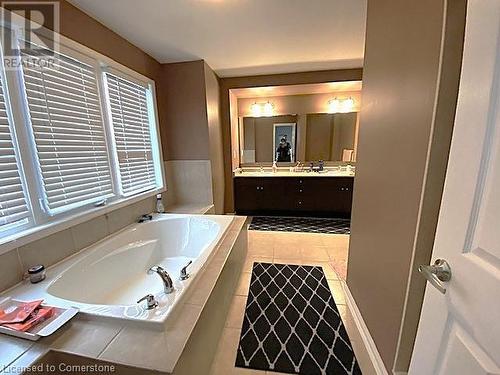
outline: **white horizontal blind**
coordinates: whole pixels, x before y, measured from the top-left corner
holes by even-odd
[[[55,67],[32,68],[27,65],[23,67],[26,94],[45,196],[45,204],[50,213],[65,211],[77,207],[99,201],[113,195],[112,182],[108,153],[100,105],[95,68],[84,63],[63,55],[55,55]],[[37,53],[34,49],[23,53],[23,58],[37,58]]]
[[[0,179],[1,183],[0,188],[0,232],[28,223],[28,218],[30,214],[23,189],[19,165],[15,152],[9,118],[6,108],[6,99],[5,99],[2,79],[0,77]]]
[[[118,158],[122,191],[125,196],[136,194],[140,192],[153,189],[157,187],[151,136],[150,122],[147,99],[148,88],[109,73],[106,74],[112,122]]]

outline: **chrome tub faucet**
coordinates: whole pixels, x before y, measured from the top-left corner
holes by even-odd
[[[167,295],[168,294],[172,293],[174,291],[174,287],[173,282],[170,276],[166,270],[160,266],[157,265],[150,268],[147,272],[150,275],[154,273],[155,273],[160,276],[163,282],[164,286],[164,291]]]

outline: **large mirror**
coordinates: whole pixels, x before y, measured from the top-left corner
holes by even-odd
[[[326,162],[354,162],[356,153],[358,126],[358,112],[348,113],[311,113],[304,115],[286,115],[263,117],[240,117],[240,138],[241,160],[242,164],[267,164],[276,161],[280,163],[288,163],[317,161],[322,160]]]

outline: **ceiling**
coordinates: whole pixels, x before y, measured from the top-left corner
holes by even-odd
[[[313,84],[290,85],[282,86],[257,87],[236,89],[231,89],[231,92],[238,98],[247,98],[270,97],[297,95],[334,93],[349,92],[356,92],[361,91],[362,85],[362,81],[346,81],[344,82],[332,82]]]
[[[366,10],[366,0],[141,0],[68,0],[73,4],[161,62],[166,63],[203,59],[222,77],[361,67],[363,59]]]

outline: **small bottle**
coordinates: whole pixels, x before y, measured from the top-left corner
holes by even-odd
[[[273,161],[272,170],[273,173],[276,173],[278,170],[278,168],[276,162],[277,161]]]
[[[37,265],[30,267],[27,272],[31,283],[35,284],[44,280],[46,276],[46,271],[44,266],[42,265]]]
[[[161,194],[157,194],[156,199],[156,212],[159,213],[165,213],[165,209],[162,201],[162,197]]]

